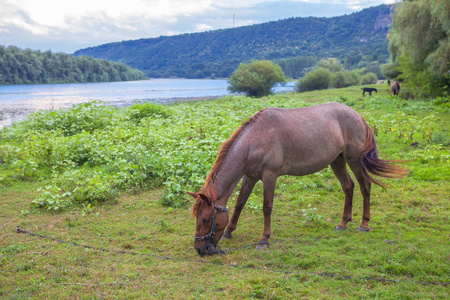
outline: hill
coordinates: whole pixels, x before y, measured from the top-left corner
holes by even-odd
[[[101,59],[96,59],[84,56],[80,57],[76,57],[63,53],[53,53],[50,51],[33,51],[29,49],[23,50],[13,46],[5,47],[0,45],[0,84],[27,84],[50,83],[70,83],[93,82],[127,81],[134,80],[140,80],[145,78],[144,74],[140,71],[121,63],[117,63]]]
[[[140,70],[150,77],[179,77],[194,78],[217,77],[229,77],[239,64],[254,59],[263,59],[276,60],[297,57],[316,57],[320,58],[335,57],[346,63],[347,67],[355,67],[362,61],[368,62],[375,61],[385,62],[388,56],[386,37],[390,20],[390,6],[382,5],[348,15],[330,18],[319,18],[315,17],[287,19],[249,26],[205,32],[119,42],[106,44],[76,51],[75,56],[85,55],[123,63]]]

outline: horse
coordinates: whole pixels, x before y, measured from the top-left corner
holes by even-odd
[[[392,85],[391,86],[391,90],[393,94],[397,96],[398,94],[399,96],[400,89],[400,85],[398,81],[394,81]]]
[[[376,88],[372,88],[364,87],[363,89],[362,87],[363,93],[362,95],[365,96],[365,93],[368,92],[370,96],[372,96],[372,92],[376,92],[377,94],[377,90]]]
[[[239,216],[254,186],[261,179],[263,183],[263,205],[264,225],[262,236],[257,245],[257,249],[268,248],[271,234],[271,215],[276,182],[278,177],[284,175],[302,176],[318,172],[329,165],[340,183],[345,197],[343,215],[335,230],[345,230],[347,222],[351,221],[354,184],[347,169],[347,163],[358,181],[363,197],[363,211],[362,220],[358,230],[369,231],[371,182],[384,187],[384,184],[369,174],[390,178],[406,177],[407,170],[395,165],[395,161],[378,158],[376,143],[371,130],[363,118],[353,109],[340,103],[332,102],[308,107],[291,109],[283,108],[266,108],[261,110],[242,124],[220,147],[215,161],[199,193],[186,192],[196,199],[192,209],[192,216],[196,218],[196,231],[194,237],[194,248],[200,256],[221,253],[217,245],[221,238],[231,238],[231,234],[236,228]],[[235,187],[242,178],[242,183],[231,220],[229,220],[227,202]]]

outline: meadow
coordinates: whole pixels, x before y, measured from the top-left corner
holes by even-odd
[[[450,177],[450,107],[446,98],[410,100],[389,96],[388,86],[378,87],[377,95],[362,97],[360,86],[302,93],[277,94],[259,99],[236,96],[200,101],[182,101],[165,106],[143,103],[120,109],[109,107],[95,101],[68,109],[36,113],[23,122],[0,131],[0,296],[5,299],[141,299],[157,298],[184,299],[296,299],[304,298],[331,299],[446,299],[449,293],[450,269],[449,181]],[[185,191],[198,191],[215,159],[219,145],[247,118],[265,107],[303,107],[335,100],[352,107],[364,117],[374,132],[381,158],[402,160],[401,165],[409,169],[408,178],[383,180],[389,187],[372,186],[370,233],[357,232],[362,212],[362,197],[356,184],[352,221],[345,232],[335,232],[334,228],[340,220],[344,203],[340,185],[329,167],[313,175],[301,177],[284,176],[278,179],[272,217],[272,234],[270,247],[261,251],[255,248],[263,227],[262,202],[262,185],[258,183],[248,201],[232,239],[221,241],[219,245],[225,254],[199,258],[193,247],[195,225],[191,213],[192,199]],[[227,203],[232,213],[239,186]],[[17,226],[35,235],[17,232]]]

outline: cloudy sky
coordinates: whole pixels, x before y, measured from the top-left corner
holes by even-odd
[[[256,24],[293,17],[330,17],[353,13],[368,7],[395,2],[395,0],[127,0],[123,1],[105,0],[78,0],[74,1],[54,0],[0,0],[0,45],[6,46],[11,45],[36,50],[72,53],[79,49],[119,41],[206,31]]]

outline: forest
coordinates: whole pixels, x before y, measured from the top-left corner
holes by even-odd
[[[23,50],[13,46],[5,47],[0,45],[0,84],[25,84],[48,83],[72,83],[95,82],[106,82],[121,81],[140,80],[145,78],[143,73],[124,64],[85,56],[77,57],[68,54],[37,51],[33,51],[29,49]]]
[[[312,63],[324,58],[334,57],[342,61],[346,69],[366,67],[372,63],[383,64],[388,60],[389,55],[386,37],[391,20],[390,15],[391,6],[382,5],[369,8],[353,14],[330,18],[309,17],[305,18],[293,18],[248,26],[205,32],[118,42],[79,50],[74,53],[75,56],[85,55],[123,63],[143,71],[146,76],[153,77],[213,78],[217,77],[228,78],[241,63],[253,60],[271,60],[279,63],[288,77],[297,78],[303,75],[302,71],[290,65],[294,63],[310,67]]]

